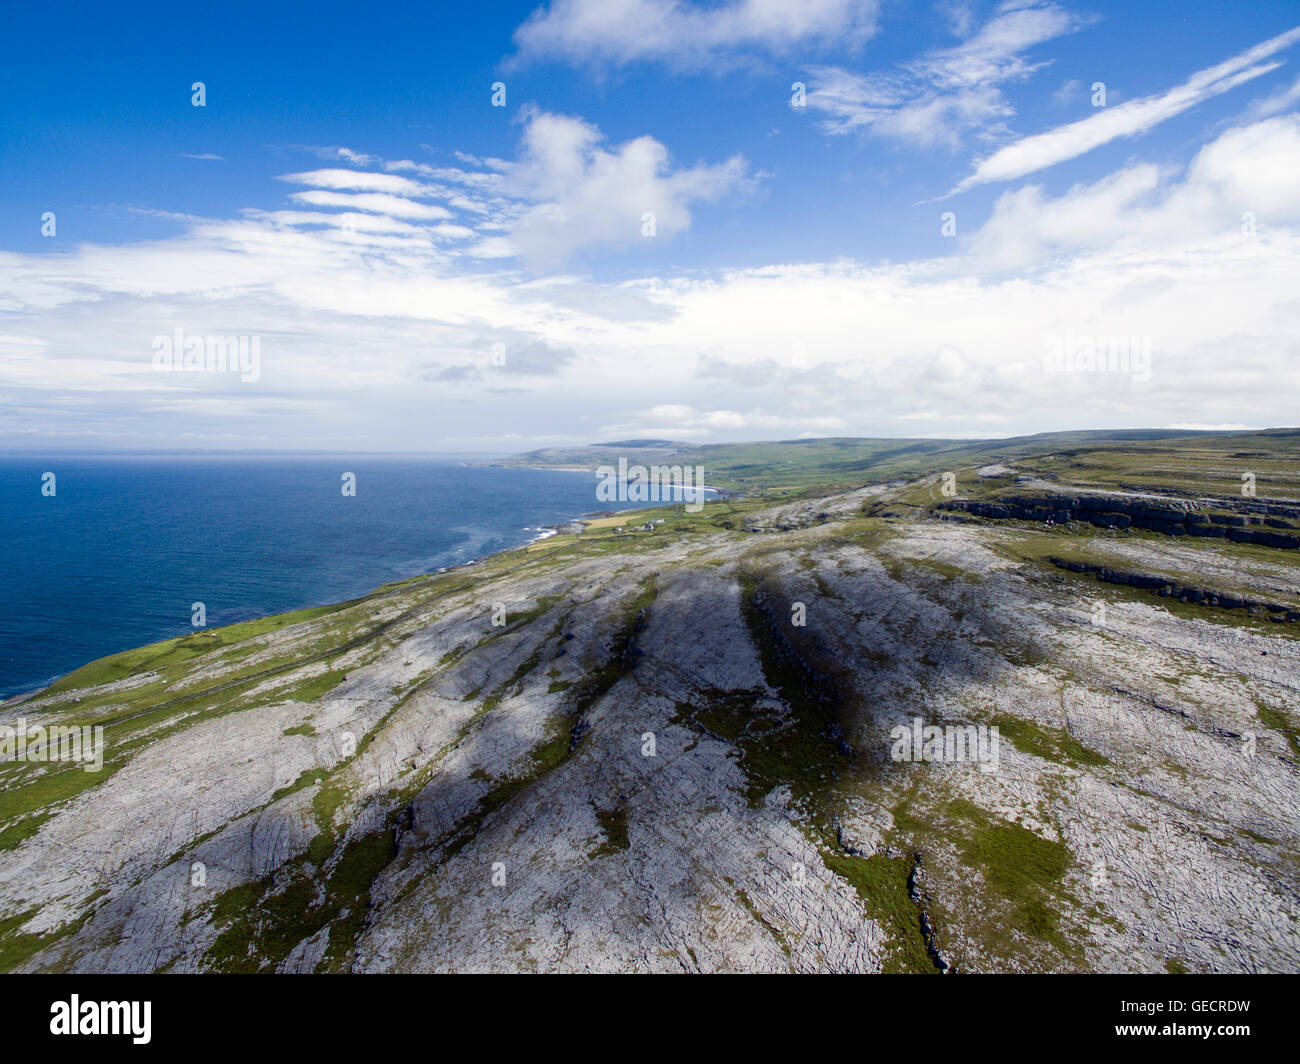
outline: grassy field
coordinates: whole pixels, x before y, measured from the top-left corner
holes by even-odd
[[[616,464],[621,456],[633,464],[687,464],[704,466],[706,483],[732,491],[797,493],[915,478],[948,471],[1000,463],[1014,464],[1021,471],[1068,485],[1153,490],[1165,488],[1188,492],[1239,493],[1244,473],[1254,474],[1259,496],[1300,500],[1300,429],[1283,428],[1251,432],[1180,432],[1156,430],[1118,430],[1052,433],[998,440],[954,440],[838,438],[697,446],[658,441],[656,447],[620,447],[609,445],[530,452],[502,463],[507,465],[591,468]]]

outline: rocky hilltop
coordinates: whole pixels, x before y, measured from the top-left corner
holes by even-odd
[[[1282,971],[1300,968],[1300,648],[1295,628],[1259,611],[1097,578],[1102,567],[1300,610],[1300,554],[1232,531],[1290,535],[1296,501],[1290,481],[1246,512],[1201,461],[1189,490],[1219,514],[1248,514],[1223,537],[1170,534],[1144,526],[1149,490],[1100,473],[1147,451],[1106,451],[1108,465],[1040,446],[992,452],[981,444],[967,464],[902,475],[894,465],[836,473],[837,488],[758,484],[695,515],[666,508],[649,531],[603,522],[461,568],[385,587],[361,600],[192,635],[94,663],[34,696],[4,705],[0,723],[103,725],[107,752],[100,773],[75,764],[0,763],[0,968],[23,971],[1080,971]],[[898,756],[898,736],[928,725],[998,729],[997,762]],[[1104,509],[1082,506],[1090,487],[1105,494]],[[1090,516],[1126,514],[1127,527]]]

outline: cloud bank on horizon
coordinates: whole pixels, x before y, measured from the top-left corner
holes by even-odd
[[[236,164],[265,176],[258,197],[227,210],[170,201],[115,205],[116,239],[81,239],[61,217],[41,245],[0,251],[0,447],[505,450],[633,436],[715,441],[828,435],[995,436],[1085,427],[1295,425],[1300,327],[1300,81],[1285,69],[1300,32],[1261,8],[1239,47],[1201,39],[1198,59],[1165,53],[1136,79],[1125,64],[1136,35],[1125,7],[1078,9],[1054,2],[914,4],[903,17],[875,2],[739,0],[707,5],[675,0],[555,0],[527,11],[496,42],[496,66],[474,75],[489,135],[468,124],[410,136],[377,120],[370,140],[266,150],[250,136],[245,157],[199,139],[171,152],[220,177]],[[154,341],[177,331],[196,338],[258,338],[256,379],[196,360],[193,372],[157,372]],[[132,238],[143,218],[170,229]]]

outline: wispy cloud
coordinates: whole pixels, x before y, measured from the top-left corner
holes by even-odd
[[[394,174],[338,169],[322,169],[313,171],[281,175],[279,180],[325,189],[380,192],[401,196],[420,197],[431,191],[428,187],[417,182]]]
[[[1043,66],[1046,62],[1031,62],[1023,55],[1031,48],[1079,29],[1092,20],[1068,11],[1056,4],[1008,0],[998,7],[996,16],[979,29],[976,35],[958,46],[932,52],[912,64],[915,73],[941,87],[961,87],[1023,79]]]
[[[348,210],[372,212],[400,218],[433,219],[448,219],[453,216],[446,208],[433,204],[421,203],[402,197],[378,193],[365,193],[353,194],[321,190],[292,193],[291,198],[297,202],[320,207],[336,207]]]
[[[837,67],[810,67],[813,86],[806,99],[809,107],[823,113],[822,130],[835,136],[862,130],[923,147],[957,147],[972,130],[986,137],[1004,129],[1004,121],[1015,113],[999,85],[1023,80],[1046,64],[1029,60],[1025,55],[1033,47],[1078,29],[1090,21],[1053,3],[1005,3],[973,37],[956,46],[932,51],[892,71],[860,74]],[[962,11],[957,25],[970,26],[969,11]]]
[[[1266,118],[1290,110],[1300,104],[1300,77],[1297,77],[1290,85],[1284,86],[1251,104],[1246,113],[1247,120],[1256,120]]]
[[[327,146],[295,145],[297,149],[309,152],[322,159],[333,161],[339,161],[359,166],[367,166],[374,165],[380,161],[378,157],[367,153],[361,152],[342,146]]]
[[[1130,101],[1106,108],[1087,118],[1019,140],[998,150],[977,164],[975,170],[948,194],[956,194],[985,183],[1013,180],[1079,156],[1116,139],[1136,136],[1208,99],[1276,69],[1281,64],[1260,62],[1300,40],[1300,26],[1247,50],[1222,63],[1199,72],[1180,85],[1164,93]]]
[[[642,60],[666,61],[671,66],[693,68],[709,63],[726,65],[747,50],[758,49],[771,54],[787,54],[793,47],[856,46],[873,36],[880,0],[802,0],[796,4],[766,0],[727,0],[714,4],[689,3],[684,0],[554,0],[550,5],[537,8],[513,35],[517,51],[512,61],[552,59],[590,67],[619,66]]]

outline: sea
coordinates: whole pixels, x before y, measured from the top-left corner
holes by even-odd
[[[596,473],[475,465],[458,458],[246,455],[0,457],[0,700],[34,690],[94,659],[193,631],[193,605],[202,602],[209,628],[356,597],[384,583],[451,567],[546,536],[549,527],[607,507],[596,499]],[[345,474],[352,474],[355,494],[345,494]]]

